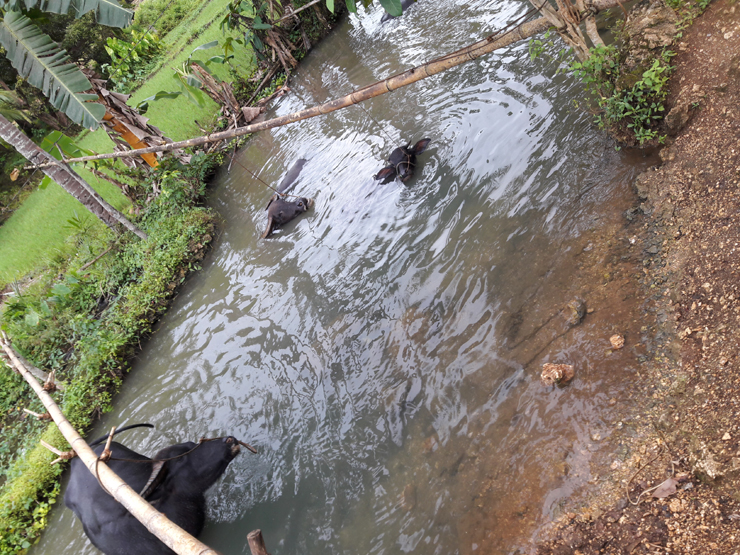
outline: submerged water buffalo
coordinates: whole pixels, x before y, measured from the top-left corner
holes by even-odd
[[[240,450],[238,441],[232,436],[199,443],[188,442],[170,446],[159,451],[153,460],[139,454],[116,442],[111,443],[112,458],[106,463],[120,477],[159,511],[163,513],[173,522],[195,537],[202,532],[205,519],[205,503],[204,492],[217,481]],[[78,457],[71,462],[71,476],[64,498],[65,505],[72,510],[82,523],[84,531],[92,543],[106,555],[173,555],[173,551],[152,534],[117,501],[101,488],[96,479]],[[105,448],[102,444],[93,449],[99,456]]]
[[[412,147],[408,145],[397,148],[392,152],[388,160],[390,165],[383,168],[373,177],[377,180],[381,178],[384,185],[398,176],[402,182],[406,182],[412,177],[416,163],[416,156],[424,151],[432,139],[426,138],[419,141]]]
[[[402,10],[402,14],[406,12],[409,7],[417,1],[415,0],[403,0],[401,4]],[[382,16],[381,21],[383,23],[388,21],[398,16],[393,16],[388,13],[386,13]]]
[[[267,207],[268,215],[268,220],[266,228],[261,237],[266,238],[278,227],[288,222],[313,207],[314,203],[312,199],[301,197],[294,201],[288,201],[280,197],[274,196],[271,200]]]
[[[300,197],[293,201],[289,201],[284,198],[285,193],[291,189],[307,161],[304,159],[299,159],[294,164],[283,179],[277,189],[278,194],[272,196],[266,208],[268,212],[268,219],[267,226],[261,237],[266,238],[278,227],[288,222],[313,207],[314,201],[308,198]]]

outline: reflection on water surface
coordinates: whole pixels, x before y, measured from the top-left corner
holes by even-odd
[[[261,527],[271,553],[512,553],[591,476],[591,464],[608,432],[612,406],[624,398],[624,377],[634,371],[631,350],[607,354],[609,335],[631,324],[631,280],[623,268],[620,212],[630,203],[629,183],[646,162],[616,151],[572,101],[583,101],[579,86],[544,59],[531,61],[523,44],[356,107],[254,136],[228,174],[222,172],[214,185],[211,203],[224,217],[224,232],[201,273],[191,278],[137,361],[112,412],[100,425],[152,422],[157,431],[129,431],[121,441],[150,456],[165,444],[230,433],[258,447],[260,455],[241,454],[210,494],[209,521],[202,540],[226,555],[248,552],[246,533]],[[402,18],[381,26],[379,10],[348,19],[308,56],[275,111],[282,115],[326,100],[479,39],[529,9],[522,2],[420,2]],[[294,192],[317,200],[313,211],[286,225],[269,240],[258,240],[266,220],[264,209],[271,192],[243,171],[242,166],[277,184],[297,158],[308,158]],[[56,510],[51,527],[34,553],[95,553],[69,511]],[[373,179],[394,147],[431,136],[412,180],[381,185]],[[548,389],[539,384],[539,366],[546,361],[575,364],[577,379],[566,389]],[[560,310],[578,295],[594,310],[580,325],[569,329]]]

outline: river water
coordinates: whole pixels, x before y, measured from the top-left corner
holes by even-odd
[[[209,494],[209,520],[201,539],[225,555],[249,554],[246,535],[260,527],[272,554],[516,553],[545,522],[558,516],[566,499],[594,478],[593,460],[609,456],[609,431],[636,365],[634,347],[610,354],[608,336],[636,328],[629,270],[616,270],[628,243],[621,212],[633,202],[629,184],[649,161],[617,150],[575,103],[584,103],[581,87],[546,57],[531,61],[524,43],[364,104],[255,136],[213,186],[210,204],[224,217],[223,231],[202,269],[188,281],[136,361],[114,406],[91,436],[111,426],[150,421],[157,429],[123,433],[119,441],[150,456],[166,444],[230,434],[254,445],[260,454],[241,453]],[[348,18],[309,54],[273,111],[277,116],[319,103],[478,40],[529,9],[521,1],[420,1],[402,18],[381,26],[379,9]],[[245,168],[276,184],[298,157],[308,159],[294,190],[317,201],[314,209],[267,240],[260,240],[269,192]],[[72,514],[60,505],[34,554],[95,554]],[[394,147],[426,137],[433,139],[410,182],[382,185],[372,179]],[[543,387],[538,379],[542,362],[574,363],[578,376],[566,389]],[[578,296],[593,310],[579,326],[569,328],[564,307]]]

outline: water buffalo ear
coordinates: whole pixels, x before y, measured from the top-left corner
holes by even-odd
[[[267,226],[265,230],[261,236],[262,240],[266,238],[271,234],[273,226],[273,219],[271,215],[268,219]]]
[[[417,155],[423,152],[424,152],[431,140],[430,138],[426,138],[419,141],[414,145],[413,150],[415,155]]]
[[[373,177],[377,180],[380,179],[384,179],[383,184],[388,183],[391,179],[395,177],[396,171],[393,166],[387,166],[381,170],[378,174]]]

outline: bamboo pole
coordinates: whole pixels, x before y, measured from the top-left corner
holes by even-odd
[[[131,151],[108,153],[56,161],[29,166],[24,169],[36,169],[48,166],[115,158],[127,158],[149,153],[162,152],[208,144],[232,139],[249,134],[282,126],[329,113],[396,90],[478,58],[484,55],[531,37],[548,29],[552,24],[547,18],[543,17],[535,20],[526,22],[501,35],[497,33],[457,51],[383,80],[361,88],[346,96],[306,109],[259,123],[182,141],[169,143]],[[590,6],[589,13],[596,13],[619,5],[619,0],[595,0]]]
[[[85,441],[72,426],[51,397],[27,371],[17,358],[7,339],[2,338],[0,344],[16,368],[34,390],[52,417],[60,431],[90,472],[97,476],[104,488],[152,533],[171,549],[180,555],[218,555],[218,553],[199,541],[170,521],[166,516],[155,509],[142,498],[104,463],[98,461],[98,457]]]
[[[534,21],[526,22],[501,36],[492,35],[452,54],[441,57],[386,79],[361,88],[343,97],[329,101],[320,105],[252,125],[195,138],[131,151],[102,154],[56,161],[51,163],[71,163],[113,158],[134,157],[146,153],[161,152],[207,144],[231,139],[329,113],[393,91],[475,59],[546,30],[551,24],[544,18],[539,18]],[[27,167],[31,169],[44,167],[43,165]]]

